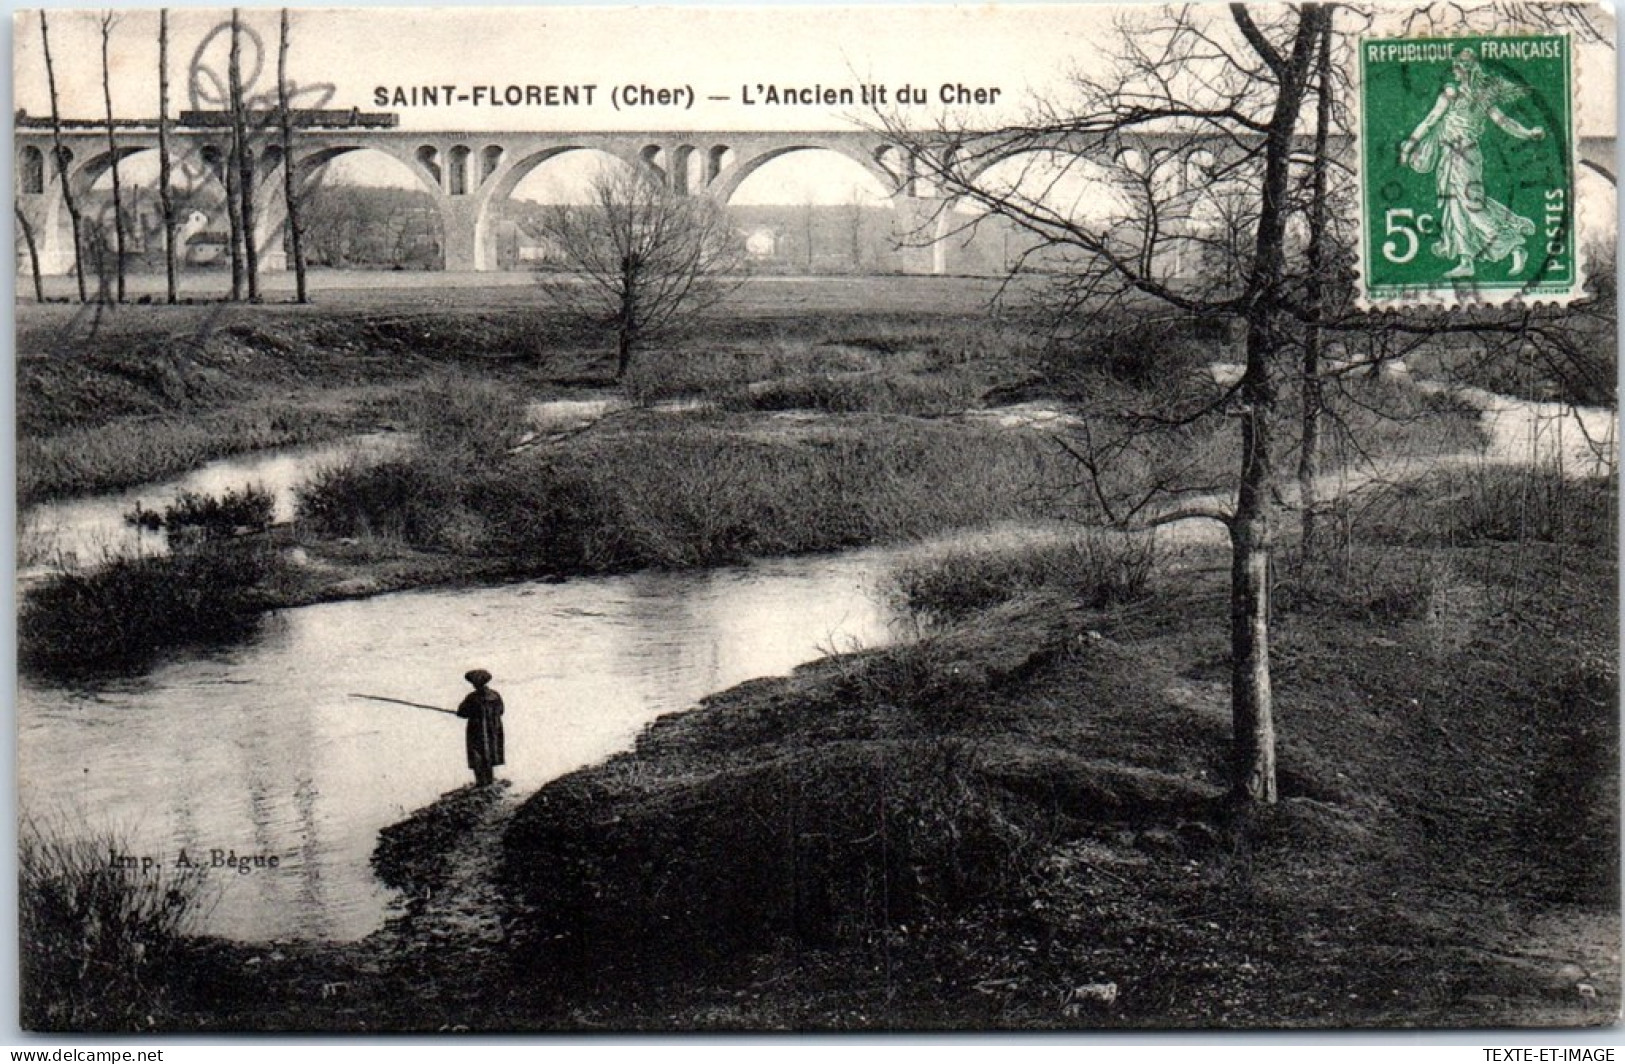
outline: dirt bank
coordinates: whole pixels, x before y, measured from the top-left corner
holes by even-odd
[[[747,685],[649,728],[634,751],[546,788],[520,808],[507,832],[505,878],[519,907],[510,924],[516,969],[532,978],[522,993],[557,1002],[540,1026],[574,1017],[625,1027],[1289,1026],[1591,1024],[1612,1022],[1618,1006],[1615,690],[1606,561],[1541,552],[1534,569],[1565,573],[1560,594],[1469,617],[1447,607],[1397,619],[1301,605],[1282,612],[1277,640],[1283,799],[1278,807],[1237,822],[1220,800],[1228,738],[1222,588],[1203,582],[1133,608],[1094,613],[1039,599],[1012,604],[968,627],[882,653],[820,662],[785,680]],[[1459,586],[1447,598],[1501,601],[1530,571],[1509,548],[1476,548],[1451,554]]]

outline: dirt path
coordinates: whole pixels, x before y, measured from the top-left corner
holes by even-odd
[[[409,872],[407,911],[377,935],[381,949],[396,947],[410,950],[433,945],[454,945],[459,949],[488,949],[501,943],[504,934],[497,915],[501,895],[492,879],[499,864],[503,824],[523,799],[506,780],[491,788],[466,787],[452,792],[404,824],[421,826],[426,853],[432,855]]]

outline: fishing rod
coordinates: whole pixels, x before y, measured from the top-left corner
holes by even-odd
[[[455,711],[435,706],[388,697],[351,693],[349,697],[396,704],[433,711],[450,715],[457,715]]]

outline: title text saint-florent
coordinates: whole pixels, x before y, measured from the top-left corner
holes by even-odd
[[[597,84],[511,84],[503,85],[450,83],[435,85],[377,85],[373,91],[373,107],[432,107],[458,104],[498,107],[564,107],[593,105]]]

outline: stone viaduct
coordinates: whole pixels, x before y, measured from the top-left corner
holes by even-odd
[[[493,234],[501,205],[536,167],[567,152],[594,148],[653,174],[684,193],[711,195],[725,204],[745,180],[770,161],[798,151],[824,149],[854,161],[890,191],[906,232],[930,219],[938,205],[912,171],[912,159],[882,133],[869,131],[749,131],[528,133],[401,131],[395,114],[350,111],[297,112],[296,179],[308,183],[326,163],[349,153],[371,149],[399,161],[433,198],[443,225],[443,266],[453,272],[497,269]],[[71,270],[71,232],[51,155],[53,136],[48,120],[18,114],[15,129],[17,203],[36,233],[43,271],[63,274]],[[264,269],[285,269],[281,235],[285,219],[281,149],[271,113],[254,114],[256,239]],[[223,173],[230,135],[224,112],[183,112],[171,127],[171,149],[181,182],[219,182]],[[114,165],[104,125],[92,120],[65,121],[62,135],[70,186],[85,203],[90,189]],[[155,120],[123,120],[114,124],[119,161],[158,149],[158,132]],[[1578,150],[1583,164],[1613,180],[1616,137],[1584,137]],[[944,259],[940,246],[919,249],[910,271],[942,272]]]
[[[594,149],[651,172],[684,193],[712,195],[725,204],[743,182],[768,162],[792,152],[816,149],[831,150],[857,163],[902,202],[916,191],[903,151],[880,135],[866,132],[611,132],[543,133],[404,132],[394,127],[394,116],[347,112],[317,112],[313,123],[301,122],[296,134],[296,179],[308,183],[325,164],[348,153],[371,149],[400,162],[433,198],[444,227],[444,268],[457,272],[496,269],[493,234],[500,206],[526,177],[541,164],[570,151]],[[18,201],[36,232],[44,271],[59,274],[71,270],[71,229],[51,157],[53,139],[48,120],[20,117],[15,132]],[[284,269],[281,234],[287,212],[283,198],[282,153],[276,129],[267,122],[250,140],[260,146],[255,159],[255,226],[262,267]],[[171,150],[181,182],[221,182],[231,134],[220,112],[184,113],[171,128]],[[67,177],[81,204],[114,163],[104,126],[93,121],[64,123],[63,146],[68,154]],[[119,161],[159,149],[156,122],[124,122],[114,124]]]

